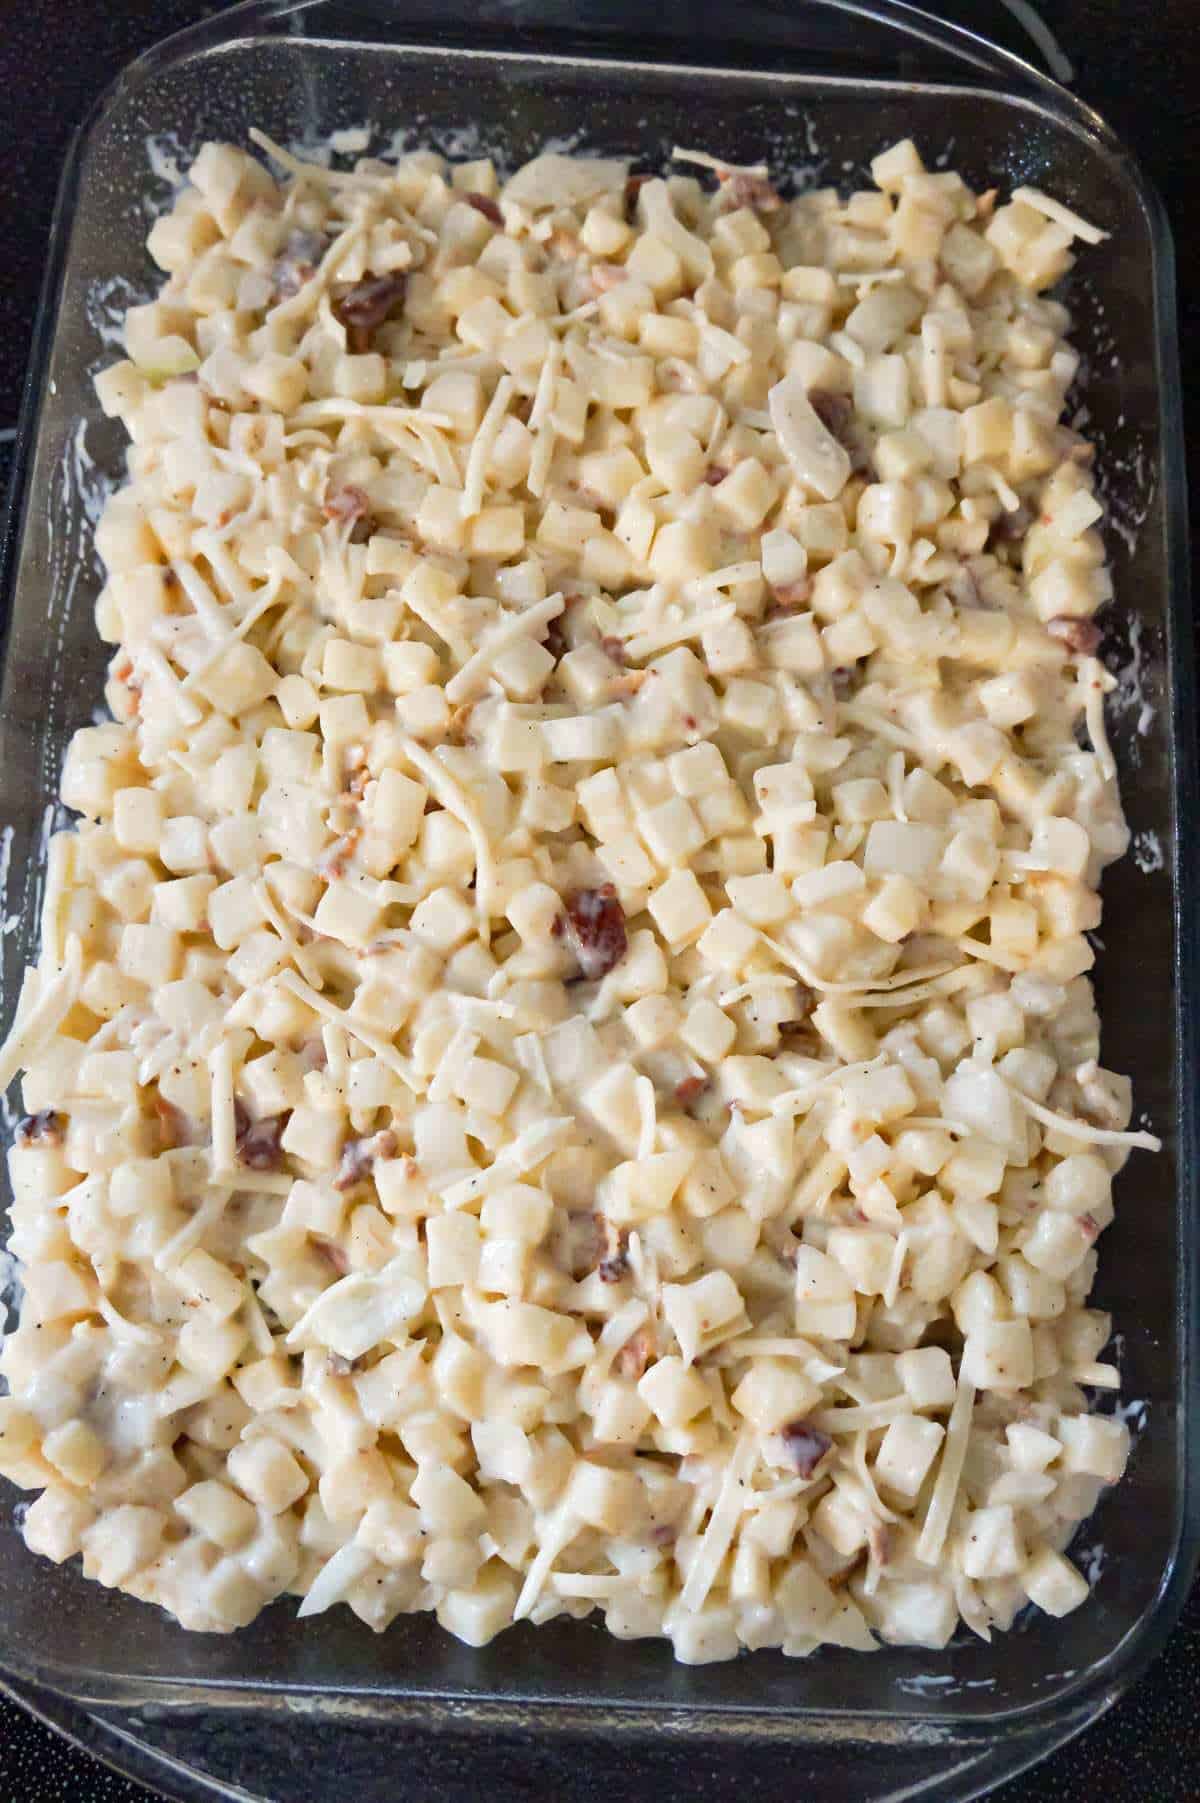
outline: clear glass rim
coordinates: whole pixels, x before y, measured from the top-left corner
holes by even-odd
[[[195,1764],[155,1742],[153,1722],[141,1723],[141,1734],[103,1710],[90,1710],[55,1690],[0,1680],[1,1691],[76,1746],[116,1770],[152,1787],[171,1803],[207,1803],[215,1796],[237,1803],[279,1803],[265,1795],[225,1781],[203,1767],[198,1756]],[[999,1738],[993,1733],[944,1743],[949,1762],[944,1770],[871,1796],[872,1803],[969,1803],[1021,1774],[1082,1733],[1118,1699],[1117,1689],[1091,1707],[1066,1713],[1051,1730]],[[489,1716],[473,1725],[473,1734],[464,1734],[462,1718],[444,1718],[437,1709],[377,1711],[381,1735],[407,1724],[435,1735],[457,1727],[464,1750],[505,1725],[529,1730],[530,1712],[515,1711],[508,1722]],[[823,1717],[820,1733],[809,1737],[801,1720],[795,1733],[770,1737],[753,1726],[747,1734],[716,1742],[705,1723],[702,1734],[714,1756],[748,1738],[760,1743],[772,1738],[782,1751],[808,1744],[814,1754],[831,1746]],[[648,1725],[644,1717],[614,1736],[608,1717],[599,1726],[594,1720],[573,1729],[581,1745],[593,1747],[597,1758],[615,1741],[621,1753],[645,1737]],[[835,1756],[841,1757],[864,1743],[849,1736],[832,1741]],[[542,1710],[536,1719],[539,1731],[557,1726],[550,1711]],[[289,1737],[303,1733],[303,1722],[290,1715],[285,1727]]]
[[[1162,201],[1134,158],[1099,115],[1022,59],[897,0],[817,0],[828,10],[893,26],[903,36],[960,58],[971,75],[989,75],[991,85],[709,67],[701,57],[683,62],[532,50],[453,50],[483,60],[712,74],[721,79],[785,82],[796,90],[848,87],[866,91],[983,92],[1038,111],[1055,126],[1079,133],[1117,154],[1147,221],[1153,260],[1157,372],[1164,451],[1162,468],[1170,591],[1167,609],[1174,793],[1180,805],[1198,792],[1191,723],[1196,717],[1196,680],[1189,593],[1186,495],[1172,240]],[[128,1750],[141,1744],[103,1714],[151,1703],[167,1708],[274,1708],[283,1696],[303,1697],[318,1708],[351,1698],[382,1721],[410,1717],[427,1723],[440,1708],[453,1708],[459,1726],[471,1715],[474,1733],[517,1722],[571,1734],[595,1732],[600,1717],[606,1733],[633,1739],[668,1716],[696,1737],[803,1740],[806,1722],[836,1723],[838,1741],[862,1740],[890,1711],[763,1711],[653,1701],[619,1708],[446,1693],[365,1692],[336,1687],[154,1677],[86,1681],[74,1689],[65,1671],[15,1662],[0,1649],[0,1681],[40,1707],[31,1685],[66,1708],[80,1707],[118,1741],[104,1756],[130,1770]],[[1192,1259],[1184,1258],[1177,1273],[1175,1303],[1180,1316],[1181,1416],[1173,1546],[1153,1601],[1102,1662],[1047,1699],[986,1716],[954,1717],[935,1700],[905,1721],[947,1726],[950,1744],[977,1754],[980,1763],[967,1788],[945,1793],[959,1803],[1020,1770],[1082,1730],[1117,1698],[1160,1651],[1183,1606],[1200,1550],[1200,1471],[1194,1403],[1200,1334]],[[189,59],[259,38],[274,42],[298,17],[317,25],[332,0],[248,0],[167,39],[133,61],[99,99],[73,138],[60,185],[26,381],[3,536],[4,598],[8,602],[24,523],[44,374],[54,338],[59,298],[82,167],[92,140],[112,109],[143,83]],[[1174,846],[1176,943],[1175,1058],[1179,1116],[1179,1196],[1187,1245],[1195,1246],[1197,1174],[1200,1170],[1197,1107],[1188,1075],[1200,1061],[1200,1030],[1187,1005],[1200,983],[1200,849],[1177,829]],[[411,54],[433,53],[437,44],[392,42],[375,48]],[[162,1784],[161,1755],[148,1748],[154,1763],[137,1774]],[[1000,1733],[1010,1742],[994,1770],[989,1750]],[[303,39],[315,48],[358,40],[312,38],[306,30]]]

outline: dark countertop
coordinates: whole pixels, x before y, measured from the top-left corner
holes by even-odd
[[[4,275],[0,282],[0,494],[7,483],[12,450],[6,431],[15,423],[58,173],[71,133],[105,85],[133,55],[169,32],[223,10],[223,0],[28,0],[20,9],[9,1],[0,35],[0,88],[8,99],[0,119]],[[1200,420],[1200,240],[1191,228],[1195,155],[1200,146],[1200,12],[1194,0],[1160,0],[1156,6],[1126,6],[1118,0],[1042,0],[1040,11],[1075,67],[1075,87],[1134,149],[1166,200],[1176,234],[1185,402],[1193,450]],[[1200,1731],[1195,1704],[1200,1674],[1200,1584],[1162,1656],[1127,1696],[1079,1739],[995,1795],[1009,1803],[1175,1803],[1200,1796]],[[0,1803],[132,1803],[151,1794],[66,1743],[16,1705],[0,1696]],[[1001,0],[926,0],[932,10],[981,30],[1035,61],[1038,53]],[[1200,521],[1199,456],[1191,456],[1192,518]],[[702,26],[704,3],[689,8],[692,26]],[[781,1771],[780,1796],[794,1789]]]

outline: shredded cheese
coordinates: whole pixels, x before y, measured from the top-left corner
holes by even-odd
[[[274,575],[264,587],[250,609],[236,624],[225,631],[222,641],[211,648],[189,671],[182,681],[181,687],[185,692],[213,668],[233,645],[245,638],[251,630],[279,600],[280,578]]]
[[[758,1457],[758,1445],[753,1435],[746,1433],[738,1442],[727,1463],[707,1527],[692,1560],[681,1594],[682,1605],[686,1610],[697,1611],[703,1606],[736,1532],[749,1493],[751,1473]]]
[[[495,867],[495,859],[485,830],[463,787],[443,764],[408,735],[401,735],[398,742],[400,748],[413,766],[422,773],[439,803],[465,826],[471,838],[476,858],[476,903],[480,916],[481,931],[486,938],[487,918],[486,909],[491,896]]]
[[[295,938],[265,879],[261,879],[253,885],[253,894],[269,923],[286,948],[299,973],[314,989],[319,990],[324,987],[324,978],[315,960],[311,958]]]
[[[503,375],[498,382],[471,446],[464,478],[463,496],[461,506],[464,519],[474,518],[480,511],[483,504],[486,468],[516,386],[509,375]]]
[[[208,1058],[211,1080],[212,1166],[214,1177],[223,1177],[233,1172],[236,1162],[236,1136],[234,1106],[233,1064],[234,1042],[228,1038],[221,1038]]]
[[[155,1269],[161,1272],[168,1272],[175,1268],[190,1251],[199,1246],[225,1212],[233,1193],[230,1184],[222,1184],[210,1193],[183,1226],[155,1253],[153,1261]]]
[[[640,1127],[637,1157],[639,1161],[649,1159],[654,1153],[657,1136],[657,1112],[654,1086],[649,1077],[642,1075],[636,1079],[637,1098],[640,1117]]]
[[[1089,1144],[1123,1146],[1156,1152],[1162,1149],[1162,1139],[1146,1131],[1123,1131],[1102,1128],[1087,1122],[1058,1114],[1025,1094],[1014,1085],[1008,1084],[1009,1091],[1023,1108],[1036,1120],[1048,1129],[1067,1137]]]
[[[421,1087],[408,1062],[397,1052],[395,1047],[355,1018],[349,1010],[339,1008],[292,971],[283,971],[277,981],[322,1018],[342,1026],[395,1074],[412,1093],[419,1093]]]
[[[1035,188],[1024,185],[1013,190],[1012,199],[1031,207],[1065,229],[1072,235],[1091,245],[1096,245],[1104,241],[1110,234],[1091,224],[1076,212]]]
[[[941,1557],[958,1493],[969,1442],[970,1428],[975,1399],[975,1386],[959,1374],[956,1394],[941,1447],[938,1473],[917,1544],[916,1556],[925,1565],[936,1565]]]
[[[658,629],[632,635],[624,641],[625,655],[638,662],[669,648],[700,637],[707,631],[724,624],[736,616],[736,606],[732,603],[726,603],[689,618],[666,624]]]
[[[547,1520],[540,1538],[537,1551],[531,1563],[513,1611],[513,1621],[526,1620],[532,1612],[550,1576],[554,1562],[580,1531],[577,1519],[564,1503],[559,1505]]]
[[[82,728],[65,760],[61,796],[80,824],[49,839],[40,962],[26,977],[0,1076],[26,1070],[12,1181],[26,1301],[6,1359],[17,1438],[0,1433],[0,1478],[74,1469],[73,1434],[121,1477],[90,1484],[86,1563],[204,1632],[234,1628],[296,1577],[286,1551],[318,1497],[322,1550],[301,1567],[304,1616],[344,1601],[376,1627],[417,1606],[469,1641],[596,1606],[618,1634],[665,1633],[689,1662],[772,1641],[791,1653],[992,1631],[1014,1586],[1061,1614],[1086,1588],[1055,1550],[1091,1489],[1072,1473],[1120,1469],[1121,1426],[1091,1422],[1079,1386],[1117,1387],[1084,1298],[1119,1156],[1079,1158],[1078,1146],[1157,1148],[1128,1130],[1125,1085],[1086,1057],[1097,1032],[1077,930],[1121,833],[1103,705],[1112,684],[1078,627],[1110,596],[1091,461],[1057,424],[1078,363],[1048,290],[1098,230],[1031,188],[1009,210],[925,170],[912,143],[881,153],[876,193],[779,195],[763,166],[676,151],[719,181],[629,179],[626,163],[546,153],[512,176],[422,153],[327,170],[257,135],[272,169],[230,146],[206,145],[149,247],[170,280],[126,325],[129,360],[99,376],[100,400],[132,436],[128,483],[98,524],[112,719]],[[938,1330],[976,1285],[1040,1248],[1062,1284],[1061,1371],[1049,1379],[1017,1286],[1004,1320],[972,1322],[956,1374]],[[25,1525],[31,1546],[69,1557],[79,1536],[53,1485]],[[852,1600],[830,1596],[827,1574],[866,1545]],[[368,153],[367,129],[333,134],[331,154]],[[189,1474],[179,1498],[162,1497],[163,1458]],[[906,206],[933,181],[954,206]]]
[[[717,158],[706,152],[674,146],[671,152],[672,161],[689,163],[725,175],[742,174],[764,179],[770,174],[766,163],[738,164]]]
[[[488,634],[484,642],[446,684],[446,697],[452,704],[459,705],[481,692],[485,685],[485,679],[500,655],[524,636],[540,637],[540,629],[563,612],[565,602],[561,593],[557,593],[519,613],[506,615]]]
[[[19,1070],[27,1068],[35,1053],[56,1032],[77,998],[81,981],[83,957],[81,941],[76,933],[67,937],[65,963],[47,980],[43,981],[31,1006],[19,1015],[0,1051],[0,1092],[7,1088]]]

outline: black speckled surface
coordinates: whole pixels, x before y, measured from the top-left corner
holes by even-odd
[[[108,81],[137,52],[172,30],[224,9],[220,0],[4,0],[0,7],[0,167],[5,172],[0,191],[0,492],[7,483],[11,453],[6,432],[15,422],[58,172],[71,132]],[[1200,241],[1193,227],[1195,160],[1200,147],[1200,0],[1041,0],[1040,10],[1075,66],[1075,86],[1132,145],[1166,200],[1176,236],[1185,399],[1188,418],[1193,520],[1200,520],[1196,447],[1200,413]],[[1200,1585],[1162,1656],[1127,1696],[1077,1741],[994,1795],[1010,1803],[1192,1803],[1200,1794]],[[109,1770],[0,1695],[0,1803],[131,1803],[152,1793]],[[420,1803],[466,1803],[486,1783],[494,1802],[533,1795],[516,1743],[494,1746],[488,1774],[444,1766],[444,1781],[423,1773],[413,1747],[398,1765],[396,1796]],[[990,33],[1024,54],[1035,54],[1010,13],[995,0],[927,0],[934,10]],[[622,1795],[654,1795],[666,1785],[687,1797],[686,1776],[666,1749],[645,1763]],[[740,1776],[731,1764],[726,1783],[705,1790],[740,1793]],[[780,1769],[776,1795],[795,1795],[786,1769]],[[846,1797],[855,1798],[853,1776],[848,1771]],[[688,8],[698,24],[704,3]],[[277,1803],[295,1803],[299,1790]]]

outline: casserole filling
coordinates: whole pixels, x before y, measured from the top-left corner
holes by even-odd
[[[0,1358],[0,1472],[38,1495],[24,1518],[27,1544],[210,1631],[235,1629],[284,1592],[309,1616],[344,1601],[373,1628],[420,1609],[474,1645],[512,1623],[599,1611],[617,1636],[665,1635],[688,1663],[761,1647],[944,1645],[960,1621],[985,1636],[1029,1602],[1061,1615],[1088,1591],[1062,1549],[1127,1459],[1125,1425],[1089,1410],[1087,1388],[1116,1389],[1107,1316],[1087,1306],[1115,1173],[1135,1145],[1128,1082],[1103,1068],[1089,977],[1101,869],[1127,846],[1104,724],[1097,610],[1111,598],[1088,445],[1062,418],[1078,362],[1053,285],[1100,232],[1035,189],[978,195],[901,142],[874,160],[872,190],[781,197],[766,171],[680,150],[666,180],[614,160],[542,155],[501,185],[492,166],[421,153],[338,172],[253,136],[283,179],[240,149],[207,144],[148,242],[167,284],[125,318],[126,359],[98,378],[101,405],[129,429],[128,478],[97,527],[111,720],[75,735],[61,784],[79,825],[51,841],[40,962],[28,975],[0,1079],[24,1071],[25,1118],[10,1157],[24,1306]]]

